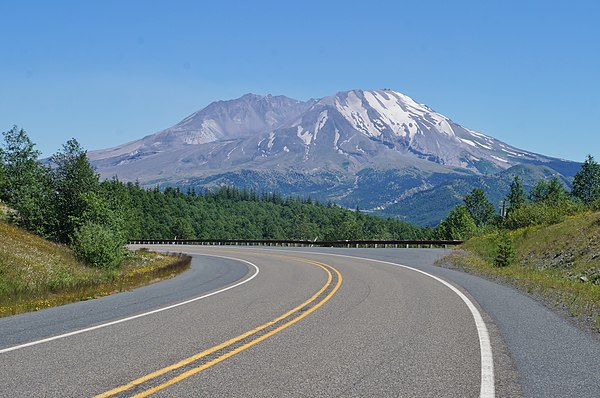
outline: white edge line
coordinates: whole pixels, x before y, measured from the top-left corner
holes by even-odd
[[[248,261],[237,258],[216,255],[208,254],[193,253],[194,255],[198,255],[221,258],[239,261],[250,265],[256,269],[256,272],[249,278],[228,287],[191,299],[175,304],[132,316],[101,324],[95,326],[77,330],[67,333],[46,338],[27,343],[6,348],[0,350],[0,354],[6,353],[12,351],[68,337],[84,333],[122,323],[171,309],[191,303],[232,289],[248,282],[255,278],[260,272],[259,268],[254,264]]]
[[[459,296],[469,309],[474,319],[479,339],[481,358],[481,377],[480,398],[495,398],[495,386],[493,357],[490,338],[488,330],[481,314],[472,301],[458,289],[448,282],[436,276],[412,267],[396,263],[381,260],[338,254],[322,252],[303,251],[272,249],[264,249],[252,248],[252,250],[258,250],[276,252],[282,252],[325,255],[349,258],[376,262],[401,267],[418,272],[432,278],[446,286]]]

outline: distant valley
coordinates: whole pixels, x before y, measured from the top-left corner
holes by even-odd
[[[459,125],[447,117],[401,93],[390,90],[351,90],[323,98],[300,101],[282,96],[248,94],[238,99],[214,102],[172,127],[115,148],[90,151],[90,160],[104,179],[115,176],[124,181],[137,181],[146,186],[173,186],[209,189],[225,185],[334,202],[342,206],[385,216],[395,217],[424,226],[435,225],[474,187],[482,187],[496,205],[506,193],[513,177],[519,174],[527,188],[540,179],[558,175],[567,185],[580,167],[579,163],[544,156],[513,147],[494,138]]]

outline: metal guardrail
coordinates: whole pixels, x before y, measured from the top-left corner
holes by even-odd
[[[426,247],[444,247],[460,245],[464,241],[454,240],[347,240],[325,241],[291,240],[271,240],[225,239],[207,239],[203,240],[193,239],[139,239],[137,240],[130,240],[129,244],[145,245],[156,244],[191,245],[233,246],[269,246],[292,247],[335,247],[356,248],[363,247],[386,248],[406,248],[415,247],[419,248]]]

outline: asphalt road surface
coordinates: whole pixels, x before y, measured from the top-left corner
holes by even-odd
[[[432,266],[432,262],[443,255],[445,250],[415,249],[277,249],[177,246],[177,250],[194,255],[192,268],[178,277],[126,293],[27,314],[0,319],[0,397],[73,397],[112,396],[201,397],[494,397],[600,397],[600,347],[597,342],[529,298],[509,288],[466,274]],[[173,250],[173,245],[155,248]]]

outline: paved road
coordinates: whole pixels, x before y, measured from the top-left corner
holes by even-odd
[[[175,278],[128,292],[104,297],[94,300],[86,301],[6,318],[0,318],[0,347],[11,346],[37,340],[50,336],[57,335],[141,313],[187,300],[234,283],[247,275],[249,271],[247,265],[238,261],[214,257],[208,257],[194,258],[191,269]]]
[[[479,396],[482,378],[481,333],[477,328],[472,311],[458,294],[443,283],[421,273],[381,262],[340,256],[345,255],[374,258],[408,265],[438,275],[457,286],[480,310],[490,335],[494,366],[494,385],[496,396],[598,396],[598,344],[530,300],[509,289],[470,275],[431,266],[443,250],[336,250],[316,249],[319,253],[228,248],[177,247],[195,254],[191,271],[173,279],[124,294],[0,320],[0,396],[12,397],[57,396],[94,396],[124,386],[115,396],[131,396],[149,391],[156,396],[261,396],[353,397],[364,396]],[[124,319],[234,286],[229,290],[173,308],[93,330],[7,352],[1,349],[119,319]]]

